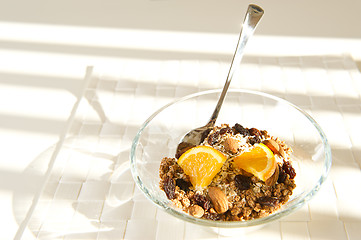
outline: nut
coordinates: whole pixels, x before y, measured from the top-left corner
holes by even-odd
[[[217,213],[216,212],[214,208],[210,208],[209,211],[209,213],[213,214]]]
[[[285,153],[283,148],[281,146],[279,150],[279,155],[284,158],[285,158]]]
[[[189,198],[185,198],[187,197],[183,198],[180,200],[183,206],[185,207],[189,207],[190,206],[190,202]]]
[[[201,218],[204,214],[204,210],[201,206],[197,205],[194,205],[188,208],[188,210],[189,214],[197,218]]]
[[[235,154],[233,153],[237,153],[239,147],[239,143],[236,139],[228,137],[229,138],[226,138],[223,144],[225,148],[225,150],[229,152]]]
[[[269,140],[264,140],[262,143],[268,147],[272,152],[277,153],[279,152],[280,147],[277,142],[272,139],[267,139]]]
[[[208,195],[213,205],[216,212],[220,214],[226,212],[228,209],[228,201],[226,196],[222,190],[220,188],[216,187],[210,187],[208,190]]]
[[[264,140],[262,143],[268,147],[274,154],[277,154],[284,158],[285,156],[285,154],[283,148],[281,147],[280,146],[276,141],[272,139],[267,139],[269,140]]]
[[[242,175],[249,177],[252,177],[253,175],[253,174],[246,171],[242,169],[239,169],[239,173]]]
[[[265,184],[269,186],[274,186],[277,182],[279,175],[279,167],[278,164],[275,170],[275,171],[272,176],[265,181]]]

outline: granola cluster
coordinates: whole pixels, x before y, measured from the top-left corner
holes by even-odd
[[[260,131],[254,128],[249,129],[237,124],[231,127],[226,124],[220,126],[214,127],[205,138],[201,145],[205,145],[210,146],[220,151],[226,155],[227,159],[219,172],[213,179],[207,188],[199,190],[194,188],[190,182],[188,177],[177,163],[177,158],[166,157],[162,159],[159,172],[160,178],[160,188],[165,192],[168,199],[172,202],[174,206],[186,212],[195,217],[213,220],[236,221],[248,220],[266,216],[274,212],[287,202],[293,191],[296,186],[294,180],[296,173],[290,162],[290,155],[292,151],[285,143],[276,138],[271,136],[265,131]],[[234,168],[232,163],[233,157],[250,148],[257,143],[265,142],[272,141],[277,145],[280,154],[277,155],[278,165],[274,174],[269,181],[264,182],[251,174],[241,170]],[[215,202],[213,198],[217,198]]]

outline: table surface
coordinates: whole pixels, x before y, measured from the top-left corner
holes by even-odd
[[[154,111],[175,98],[202,90],[222,87],[236,42],[240,23],[248,3],[230,0],[225,3],[217,1],[139,0],[109,1],[105,3],[81,0],[74,3],[68,0],[49,3],[40,0],[20,3],[0,0],[0,109],[0,224],[7,227],[0,233],[0,239],[168,239],[170,234],[176,239],[233,239],[216,232],[174,219],[150,204],[136,187],[129,171],[129,152],[130,144],[140,125]],[[350,0],[335,4],[325,0],[315,2],[310,0],[294,3],[284,0],[278,0],[273,3],[266,1],[254,1],[265,9],[266,15],[249,44],[240,69],[232,81],[231,88],[243,88],[267,92],[285,99],[303,108],[313,116],[326,133],[332,149],[333,163],[329,177],[315,198],[297,212],[258,231],[241,235],[246,239],[311,239],[361,239],[361,193],[353,189],[361,189],[361,113],[361,75],[359,70],[361,59],[361,32],[356,23],[361,22],[361,15],[357,13],[361,2]]]
[[[219,61],[170,60],[164,61],[122,63],[127,66],[119,65],[119,70],[111,74],[106,70],[88,67],[82,96],[77,102],[68,123],[66,132],[51,152],[56,153],[49,158],[42,157],[35,160],[24,170],[24,174],[33,175],[40,170],[44,170],[45,184],[39,196],[33,201],[30,214],[23,233],[27,237],[32,236],[43,239],[169,239],[169,234],[174,233],[173,239],[226,238],[222,234],[208,232],[207,228],[185,223],[166,214],[151,204],[135,186],[129,167],[129,154],[131,142],[141,124],[152,112],[174,99],[197,91],[222,87],[222,82],[215,80],[226,73],[227,63]],[[360,208],[361,193],[352,189],[361,189],[360,158],[360,127],[358,123],[361,119],[360,95],[361,91],[361,76],[350,56],[309,57],[245,58],[239,72],[232,81],[233,87],[250,89],[270,93],[290,101],[308,111],[324,129],[332,148],[333,164],[330,176],[314,199],[295,213],[265,227],[259,231],[243,234],[246,238],[257,239],[264,237],[275,239],[317,239],[321,237],[328,239],[357,239],[360,235]],[[19,192],[14,195],[14,210],[21,206],[25,193]],[[141,74],[133,70],[141,66]],[[351,189],[350,178],[353,182]]]

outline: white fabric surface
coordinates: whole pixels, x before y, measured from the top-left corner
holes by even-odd
[[[104,68],[88,67],[86,77],[87,83],[83,90],[83,95],[73,113],[73,118],[55,157],[50,161],[47,178],[42,193],[33,203],[33,208],[22,234],[23,239],[233,239],[209,231],[205,228],[186,223],[166,214],[151,204],[135,186],[129,168],[129,153],[131,142],[141,124],[151,113],[175,98],[206,89],[219,88],[223,86],[229,63],[221,61],[184,60],[164,61],[160,60],[138,61],[125,61],[117,70]],[[246,57],[231,84],[231,88],[243,88],[263,91],[283,98],[303,108],[313,116],[325,132],[331,145],[333,157],[333,165],[329,177],[315,198],[295,213],[269,225],[258,231],[244,234],[245,239],[324,239],[353,240],[361,237],[361,192],[353,189],[361,189],[361,99],[361,75],[352,59],[348,56],[304,56],[300,57]],[[28,167],[28,170],[42,163],[33,162]]]

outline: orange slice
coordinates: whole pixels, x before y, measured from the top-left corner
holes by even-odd
[[[192,185],[197,189],[203,188],[209,185],[214,177],[220,170],[227,157],[217,150],[211,147],[207,146],[198,146],[190,149],[183,154],[181,156],[178,160],[178,163],[184,171],[190,178]]]
[[[235,168],[243,169],[243,170],[252,174],[257,177],[263,181],[265,181],[272,176],[277,166],[277,162],[273,153],[268,147],[261,143],[254,146],[250,151],[242,153],[234,158],[233,163]]]

